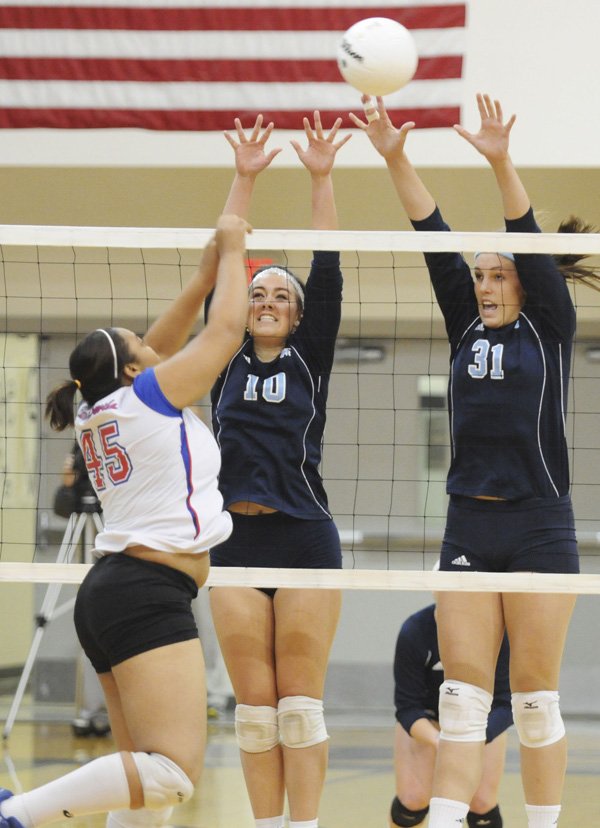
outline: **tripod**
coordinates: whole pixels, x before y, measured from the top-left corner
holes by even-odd
[[[32,642],[7,718],[3,732],[3,739],[7,740],[13,726],[29,680],[31,673],[47,624],[73,608],[74,598],[56,608],[61,588],[61,583],[50,583],[47,588],[39,613],[35,616],[36,628]],[[96,498],[92,496],[83,496],[80,510],[71,513],[55,563],[71,563],[81,540],[83,544],[83,556],[86,563],[93,545],[93,541],[97,532],[102,530],[103,526],[98,510]]]

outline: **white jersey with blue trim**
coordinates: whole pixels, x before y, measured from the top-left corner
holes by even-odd
[[[217,484],[220,467],[220,453],[210,430],[188,409],[176,409],[164,396],[157,382],[154,371],[151,367],[137,377],[132,386],[124,386],[90,406],[83,402],[78,411],[75,423],[76,435],[84,457],[89,477],[103,509],[104,529],[96,536],[95,545],[98,554],[120,552],[130,546],[139,545],[170,553],[200,553],[224,541],[231,532],[231,517],[223,508],[223,500]]]

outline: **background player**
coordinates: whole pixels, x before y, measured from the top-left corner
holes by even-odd
[[[246,341],[218,380],[212,393],[214,432],[221,449],[223,469],[220,479],[225,504],[234,518],[231,539],[211,551],[212,566],[341,568],[340,538],[330,513],[319,471],[329,378],[341,313],[342,283],[338,253],[316,252],[305,288],[287,269],[269,266],[256,274],[251,282]],[[328,760],[327,734],[322,703],[328,657],[339,616],[341,599],[339,590],[215,588],[209,593],[215,626],[236,698],[235,723],[244,774],[254,816],[259,828],[282,828],[286,791],[292,828],[312,828],[318,824],[317,816]],[[311,177],[313,229],[336,229],[337,219],[331,172],[336,154],[348,137],[336,141],[340,118],[326,136],[316,111],[313,126],[305,118],[306,150],[291,142]],[[273,124],[261,132],[261,115],[247,137],[236,119],[237,139],[227,136],[235,152],[236,172],[225,209],[247,216],[256,175],[267,167],[278,151],[263,152]]]
[[[400,630],[395,647],[394,670],[395,689],[394,694],[396,724],[395,728],[394,761],[396,784],[396,795],[392,803],[390,815],[390,828],[419,825],[425,818],[429,809],[434,768],[440,739],[439,718],[439,689],[444,679],[443,667],[439,655],[435,603],[407,617]],[[489,828],[502,828],[503,823],[498,804],[498,789],[504,769],[506,749],[506,731],[512,722],[509,676],[509,654],[508,641],[505,635],[500,651],[496,671],[492,705],[487,724],[481,781],[471,801],[467,819],[469,828],[485,825]]]
[[[449,388],[452,458],[446,486],[450,497],[440,568],[451,571],[521,571],[577,573],[579,565],[571,500],[565,426],[565,409],[576,313],[564,278],[593,277],[593,273],[579,269],[575,255],[561,271],[550,255],[485,252],[476,255],[474,275],[460,254],[426,254],[425,258],[450,341],[451,361]],[[429,828],[454,828],[465,816],[481,775],[487,716],[491,705],[495,664],[505,625],[511,642],[510,672],[514,720],[521,742],[521,766],[529,828],[545,828],[558,823],[566,766],[566,735],[559,707],[558,682],[564,644],[575,598],[568,594],[442,592],[438,600],[438,632],[446,679],[440,690],[441,737],[431,803]],[[482,125],[475,135],[456,125],[455,130],[488,160],[500,192],[508,232],[539,232],[529,199],[509,156],[509,136],[516,117],[504,122],[500,103],[480,94],[476,98]],[[394,128],[379,97],[376,107],[363,96],[368,123],[351,115],[385,160],[397,193],[416,230],[448,230],[434,201],[407,158],[403,147],[413,122]]]
[[[113,734],[119,752],[93,760],[71,773],[30,792],[14,795],[0,788],[0,828],[32,828],[49,822],[109,810],[108,827],[167,824],[173,805],[190,799],[201,771],[206,737],[206,700],[203,657],[190,604],[209,573],[208,548],[228,536],[232,524],[217,487],[220,457],[210,430],[186,408],[207,392],[242,340],[247,307],[247,291],[244,261],[246,222],[235,216],[220,217],[215,238],[206,248],[198,272],[142,339],[122,328],[103,328],[90,333],[72,352],[69,365],[71,378],[48,396],[47,411],[51,426],[59,431],[74,424],[73,403],[78,388],[83,398],[74,423],[91,482],[104,510],[104,529],[95,538],[99,558],[82,583],[75,606],[75,623],[80,642],[99,675],[106,699]],[[207,325],[189,344],[185,345],[205,297],[214,287],[214,296]]]

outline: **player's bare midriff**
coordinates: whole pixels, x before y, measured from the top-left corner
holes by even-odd
[[[261,504],[249,501],[239,501],[231,504],[227,507],[228,511],[240,514],[251,516],[266,514],[271,514],[279,510]]]
[[[490,496],[482,495],[480,496],[473,496],[473,499],[485,500],[494,501],[504,501],[507,499],[502,497]]]
[[[200,589],[208,577],[210,566],[208,550],[198,553],[171,553],[152,549],[139,545],[126,548],[122,553],[133,557],[168,566],[183,572],[192,578]]]

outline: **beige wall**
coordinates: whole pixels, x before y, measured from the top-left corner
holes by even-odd
[[[0,224],[38,224],[197,227],[212,227],[224,203],[232,176],[231,168],[138,168],[0,167]],[[485,169],[422,169],[422,177],[436,198],[449,222],[457,230],[496,230],[502,228],[502,213],[491,173]],[[536,210],[541,211],[545,230],[554,231],[561,218],[572,213],[579,214],[600,225],[600,167],[584,169],[523,169],[521,173]],[[360,230],[408,229],[408,225],[393,192],[385,169],[340,169],[334,172],[341,229]],[[254,226],[264,228],[308,228],[310,220],[309,176],[301,169],[273,168],[258,179],[251,216]]]

